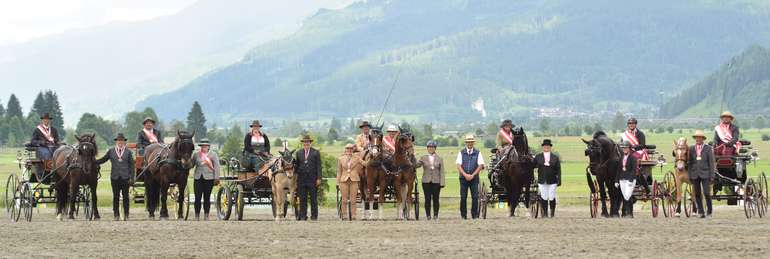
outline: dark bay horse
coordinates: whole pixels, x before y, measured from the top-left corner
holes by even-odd
[[[155,211],[158,206],[158,201],[160,201],[160,219],[167,219],[169,216],[166,202],[169,187],[172,182],[177,185],[180,194],[185,193],[190,168],[192,167],[191,160],[191,156],[194,149],[194,143],[193,139],[195,132],[191,134],[183,131],[177,131],[176,139],[168,146],[162,144],[156,143],[150,145],[145,148],[145,161],[147,161],[146,168],[145,182],[149,198],[147,197],[149,217],[153,220]],[[177,219],[183,219],[183,207],[184,195],[179,195],[177,202],[179,204],[177,214]]]
[[[385,156],[382,147],[383,135],[380,128],[372,128],[369,138],[369,143],[363,155],[366,166],[364,172],[365,176],[360,179],[362,180],[360,183],[363,196],[362,198],[369,206],[373,210],[375,209],[374,202],[374,194],[378,187],[379,188],[378,197],[379,218],[382,219],[382,203],[384,203],[384,194],[387,183],[386,178],[386,173],[384,169]],[[365,210],[364,218],[369,219],[374,219],[374,212],[372,211]]]
[[[57,219],[62,220],[66,208],[69,207],[68,215],[68,219],[74,219],[76,196],[77,198],[80,185],[88,185],[90,190],[92,214],[85,214],[90,217],[89,220],[97,220],[100,218],[97,207],[97,196],[96,192],[99,175],[98,168],[95,158],[98,150],[95,139],[95,133],[82,136],[74,135],[78,142],[75,146],[61,146],[53,153],[53,167],[58,180],[55,185],[56,189],[56,201]]]
[[[414,184],[416,177],[415,162],[413,158],[413,145],[414,137],[409,131],[404,131],[398,137],[395,150],[392,161],[392,167],[395,172],[390,172],[394,177],[393,181],[398,215],[397,218],[409,220],[413,203],[412,199]]]
[[[590,175],[596,176],[600,193],[602,216],[607,217],[618,217],[619,213],[621,197],[619,188],[614,186],[618,169],[618,165],[621,158],[621,153],[617,144],[612,140],[603,131],[599,131],[593,134],[593,139],[589,141],[581,139],[587,146],[584,154],[589,157],[589,164],[586,170],[586,174],[591,193],[596,193],[594,185]],[[607,195],[609,193],[610,205],[610,209],[608,214],[606,203]]]
[[[509,212],[509,217],[513,217],[524,188],[526,194],[528,194],[534,177],[534,159],[528,144],[528,139],[526,134],[522,128],[513,129],[513,145],[509,146],[506,154],[500,162],[501,168],[504,173],[503,183],[507,193]],[[525,205],[528,209],[530,205],[530,195],[525,195]]]

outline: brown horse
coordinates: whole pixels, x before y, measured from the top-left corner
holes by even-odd
[[[413,158],[413,145],[414,137],[407,130],[404,133],[400,134],[397,140],[396,149],[393,158],[393,168],[398,171],[392,173],[394,177],[393,181],[397,208],[397,218],[409,220],[413,203],[412,197],[413,193],[414,184],[416,177],[415,162]]]
[[[676,171],[674,175],[676,197],[677,209],[675,215],[677,217],[679,217],[681,212],[682,198],[683,195],[682,186],[684,183],[691,184],[688,173],[689,151],[689,147],[686,138],[680,137],[679,139],[674,141],[674,146],[673,155],[675,159],[675,167]]]
[[[589,157],[589,164],[586,170],[586,175],[591,193],[594,194],[598,191],[600,196],[601,202],[602,216],[607,217],[618,217],[619,215],[621,196],[619,188],[615,187],[614,183],[617,175],[618,167],[621,157],[620,149],[604,132],[600,131],[593,134],[593,139],[589,141],[581,139],[587,146],[584,154]],[[591,178],[591,175],[596,175],[599,190],[597,190]],[[610,203],[609,214],[607,208],[606,201],[609,195]]]
[[[363,156],[366,164],[365,169],[365,177],[362,178],[361,185],[367,187],[361,189],[364,195],[362,198],[368,203],[370,208],[375,209],[374,200],[374,194],[378,187],[379,188],[377,204],[378,203],[379,218],[382,219],[383,209],[382,204],[384,203],[385,189],[387,185],[386,176],[386,172],[384,168],[385,156],[382,147],[383,135],[381,129],[377,128],[373,128],[369,136],[369,144],[364,152]],[[374,211],[365,210],[364,219],[374,219]]]
[[[166,202],[170,185],[174,182],[177,186],[180,194],[185,193],[190,168],[192,167],[191,160],[191,156],[194,149],[194,143],[193,139],[195,132],[191,133],[177,131],[176,139],[168,146],[162,144],[156,143],[150,145],[145,148],[146,174],[144,178],[148,194],[147,202],[149,215],[150,219],[154,219],[159,200],[160,202],[160,219],[167,219],[169,216]],[[183,219],[183,209],[184,195],[179,195],[177,202],[179,204],[177,214],[178,219]]]
[[[66,208],[69,207],[68,215],[68,219],[74,219],[76,196],[77,198],[80,185],[88,185],[90,190],[92,213],[85,213],[89,220],[97,220],[100,218],[97,207],[97,197],[96,192],[99,175],[96,157],[98,150],[95,139],[95,134],[81,136],[75,136],[78,142],[75,146],[61,146],[54,152],[53,157],[55,172],[58,179],[55,185],[56,189],[56,201],[57,219],[62,220]]]
[[[274,216],[275,221],[278,221],[282,218],[286,218],[289,205],[293,208],[296,204],[294,199],[297,188],[297,179],[294,175],[294,155],[295,150],[288,151],[288,144],[284,141],[284,149],[278,153],[282,155],[273,158],[263,165],[259,171],[261,172],[266,171],[271,183],[273,199],[273,207],[275,211]],[[292,209],[291,213],[295,213]]]
[[[513,131],[513,145],[509,146],[505,156],[500,162],[501,168],[504,173],[504,177],[503,183],[507,193],[509,212],[509,217],[513,217],[522,194],[522,190],[525,189],[525,193],[529,193],[530,186],[534,177],[534,160],[528,144],[527,136],[522,128],[518,128]],[[525,207],[529,208],[530,204],[530,195],[525,195]]]

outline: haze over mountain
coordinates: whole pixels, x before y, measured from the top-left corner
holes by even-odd
[[[238,63],[212,71],[169,93],[151,97],[137,105],[138,110],[152,105],[163,118],[184,118],[193,99],[201,102],[209,117],[223,119],[269,118],[310,119],[326,116],[357,116],[369,112],[378,112],[397,74],[399,79],[387,112],[431,120],[480,118],[480,113],[471,107],[481,99],[491,118],[526,115],[534,108],[553,107],[589,112],[622,110],[652,115],[662,103],[715,70],[724,62],[753,44],[770,45],[770,12],[766,1],[557,1],[447,0],[441,1],[369,0],[336,11],[324,10],[306,20],[298,31],[289,37],[263,44],[253,49]]]
[[[81,112],[92,112],[114,118],[130,110],[140,100],[150,95],[166,92],[182,86],[192,79],[218,67],[236,62],[250,49],[264,42],[276,39],[289,34],[298,28],[302,20],[322,7],[338,7],[346,5],[352,0],[295,0],[273,1],[229,0],[201,0],[173,15],[137,22],[116,22],[100,26],[71,31],[30,41],[22,44],[0,47],[0,85],[6,93],[16,93],[26,107],[30,105],[37,92],[46,89],[55,90],[61,98],[65,116],[70,122],[80,116]]]

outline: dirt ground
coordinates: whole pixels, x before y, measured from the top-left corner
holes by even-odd
[[[769,257],[770,231],[770,219],[744,219],[741,208],[721,206],[717,208],[713,219],[682,218],[678,219],[654,218],[637,206],[637,219],[588,219],[587,207],[560,207],[556,219],[506,218],[504,209],[489,209],[490,220],[461,221],[456,209],[442,211],[442,218],[438,221],[395,221],[393,212],[385,211],[390,220],[370,222],[341,222],[335,218],[333,209],[321,210],[321,219],[316,222],[271,222],[267,209],[247,209],[246,221],[209,222],[148,221],[145,214],[136,209],[132,219],[127,222],[113,222],[111,217],[94,222],[80,220],[60,222],[56,221],[51,209],[42,209],[35,213],[32,222],[10,222],[5,219],[0,235],[4,249],[0,249],[0,258],[47,257],[197,257],[201,258],[226,257],[314,258],[373,256],[377,258],[495,258],[546,257],[603,258],[610,257],[633,258],[691,258],[698,257],[715,258],[738,257],[742,258]],[[111,208],[100,208],[103,216],[111,215]]]

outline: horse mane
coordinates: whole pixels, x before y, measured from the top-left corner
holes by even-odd
[[[600,130],[600,131],[595,132],[593,135],[593,139],[597,139],[601,137],[607,137],[607,134],[603,131]]]

